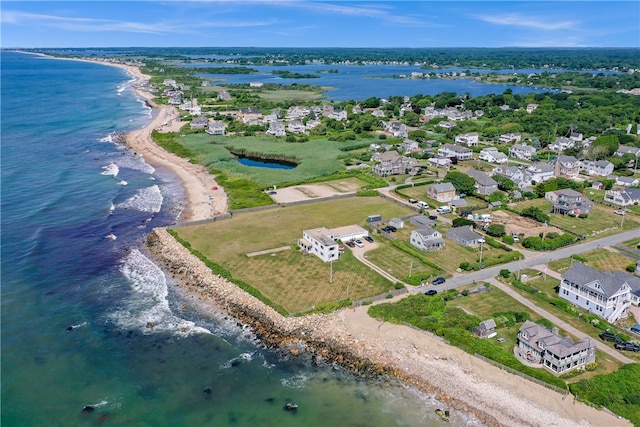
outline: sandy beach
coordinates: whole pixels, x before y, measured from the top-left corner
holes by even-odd
[[[68,60],[88,62],[122,68],[134,79],[131,85],[136,94],[153,110],[151,122],[143,128],[125,134],[125,144],[134,152],[143,156],[146,162],[155,167],[161,166],[170,170],[181,180],[185,193],[186,205],[180,217],[180,222],[188,222],[208,219],[226,213],[228,208],[228,198],[223,188],[217,184],[214,178],[204,166],[191,163],[187,160],[165,150],[154,143],[151,137],[152,130],[157,129],[161,132],[178,132],[187,122],[180,121],[178,110],[172,106],[157,105],[153,101],[154,95],[144,89],[151,76],[142,73],[138,67],[114,62],[76,58],[62,58],[31,52],[20,52],[60,60]]]

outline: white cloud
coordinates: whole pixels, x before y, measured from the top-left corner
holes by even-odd
[[[575,28],[578,22],[570,21],[555,21],[545,18],[539,18],[512,13],[514,14],[490,15],[479,15],[475,17],[482,21],[493,24],[526,28],[530,28],[547,31],[566,30],[571,30]]]

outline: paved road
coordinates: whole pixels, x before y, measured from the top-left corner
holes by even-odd
[[[590,336],[581,331],[533,303],[529,300],[521,295],[508,285],[500,282],[494,278],[490,278],[487,282],[506,293],[513,298],[526,306],[536,313],[554,323],[555,325],[573,335],[579,339],[590,338]],[[596,340],[592,338],[597,348],[623,363],[636,363],[636,361],[627,357],[603,342]]]

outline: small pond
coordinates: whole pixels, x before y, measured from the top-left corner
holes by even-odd
[[[255,159],[246,157],[238,157],[237,161],[241,164],[246,166],[253,167],[258,167],[276,169],[294,169],[297,165],[293,163],[279,160],[259,159]]]

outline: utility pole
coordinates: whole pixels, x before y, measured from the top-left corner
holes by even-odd
[[[483,246],[483,242],[480,242],[480,262],[479,260],[480,265],[480,269],[482,269],[482,254]]]
[[[333,260],[331,260],[330,265],[330,283],[333,283]]]
[[[411,260],[410,267],[409,276],[411,279],[412,275],[412,262]]]

